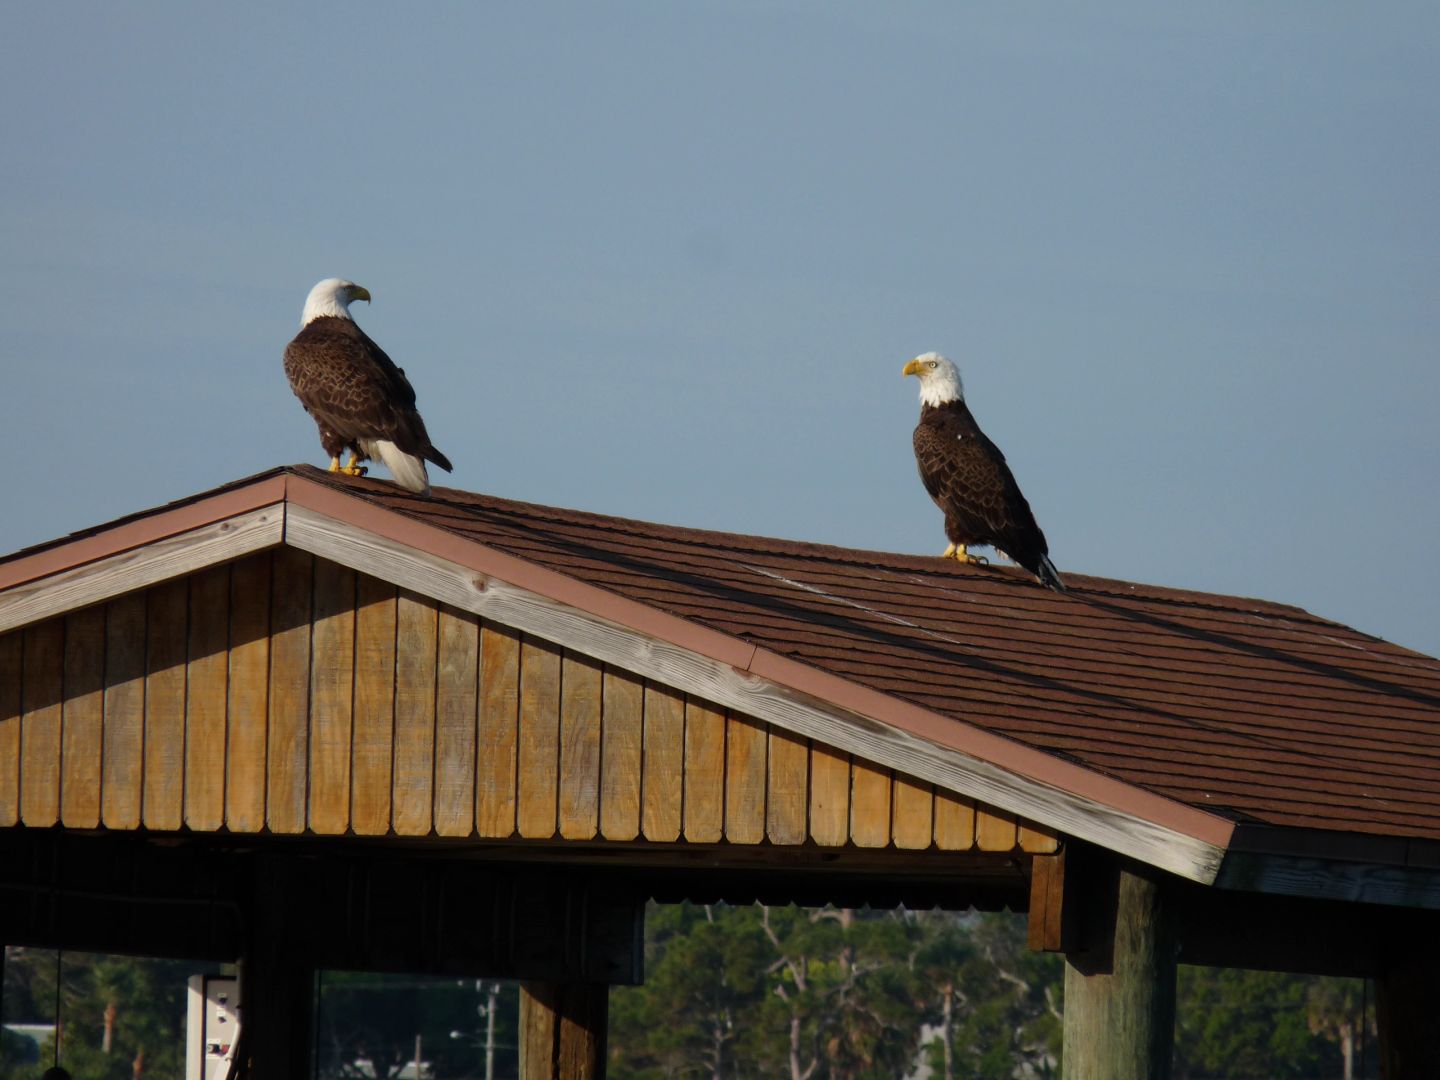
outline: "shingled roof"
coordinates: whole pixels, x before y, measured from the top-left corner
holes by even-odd
[[[888,701],[936,721],[911,730],[997,761],[1006,746],[1051,760],[1063,776],[1085,775],[1215,819],[1209,839],[1223,847],[1236,826],[1301,831],[1311,837],[1392,838],[1391,863],[1431,862],[1440,833],[1440,662],[1287,605],[1067,574],[1068,594],[1051,592],[1014,567],[964,567],[936,559],[654,524],[437,488],[431,497],[415,497],[381,480],[351,479],[303,466],[279,470],[0,560],[0,599],[4,589],[145,539],[156,518],[228,494],[300,480],[327,514],[383,516],[390,539],[406,543],[403,522],[506,556],[610,596],[693,625],[743,658],[747,648],[785,659],[816,675],[802,689],[867,717]],[[420,538],[414,545],[454,559]]]

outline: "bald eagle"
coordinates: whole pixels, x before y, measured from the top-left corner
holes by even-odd
[[[982,432],[965,403],[960,375],[953,361],[932,351],[907,362],[902,374],[918,376],[920,383],[921,416],[912,438],[919,472],[927,491],[944,514],[944,528],[950,544],[941,556],[971,563],[979,561],[967,553],[967,545],[989,545],[1001,551],[1053,589],[1064,592],[1064,585],[1048,555],[1048,545],[999,448]]]
[[[330,278],[317,283],[308,295],[302,315],[301,331],[285,348],[284,365],[292,389],[317,424],[323,448],[331,457],[330,470],[352,475],[365,474],[358,461],[377,458],[384,462],[401,488],[426,495],[430,490],[425,460],[451,472],[451,462],[431,442],[416,405],[416,395],[404,372],[354,322],[347,308],[353,301],[372,299],[367,289],[344,279]],[[342,467],[338,458],[348,448],[351,460]]]

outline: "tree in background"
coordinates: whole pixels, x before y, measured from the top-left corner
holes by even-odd
[[[930,926],[922,958],[938,997],[939,1035],[928,1046],[927,1062],[935,1076],[947,1080],[1008,1080],[1017,1075],[1044,1077],[1057,1076],[1062,1038],[1063,961],[1057,955],[1031,952],[1026,944],[1024,920],[1003,914],[930,912],[920,917]]]
[[[1352,1003],[1358,1030],[1361,982],[1255,971],[1182,966],[1178,975],[1175,1080],[1287,1080],[1340,1076],[1344,1067],[1342,1049],[1335,1028],[1315,1018],[1333,1016],[1336,1003]],[[1322,994],[1316,989],[1328,985],[1330,989]]]
[[[194,962],[65,952],[59,964],[61,1025],[60,1061],[74,1076],[94,1080],[133,1080],[138,1062],[141,1077],[174,1078],[183,1075],[187,978],[211,965],[198,965]],[[52,950],[13,950],[7,955],[5,997],[6,1020],[55,1018],[56,953]],[[54,1042],[47,1039],[41,1049],[40,1062],[7,1069],[5,1076],[23,1080],[38,1078],[54,1059]],[[107,1029],[110,1033],[109,1050],[105,1048]]]
[[[1058,1056],[1058,959],[1026,951],[1022,922],[1009,917],[887,911],[681,905],[673,908],[652,907],[647,917],[647,981],[642,987],[617,989],[611,993],[610,1075],[623,1080],[653,1080],[684,1076],[852,1080],[906,1075],[928,1052],[936,1076],[1010,1080],[1017,1068],[1032,1067],[1033,1076],[1053,1069]]]

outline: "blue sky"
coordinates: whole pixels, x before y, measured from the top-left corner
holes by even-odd
[[[452,484],[511,497],[690,525],[921,553],[944,547],[939,516],[916,479],[909,443],[918,388],[899,371],[910,355],[937,348],[960,362],[973,412],[1010,459],[1062,569],[1286,601],[1431,654],[1440,653],[1436,404],[1440,389],[1440,7],[1420,4],[1305,3],[1109,4],[584,3],[378,5],[10,4],[0,49],[0,411],[11,456],[0,523],[4,552],[287,462],[325,463],[313,426],[289,393],[279,361],[311,284],[334,274],[366,284],[376,299],[356,317],[410,374],[434,440],[457,465]]]

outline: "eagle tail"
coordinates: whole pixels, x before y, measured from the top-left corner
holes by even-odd
[[[430,490],[427,473],[423,458],[403,452],[395,443],[388,440],[375,440],[374,448],[398,485],[412,492],[429,495]]]
[[[1065,592],[1066,588],[1055,567],[1047,555],[1040,554],[1037,562],[1036,575],[1042,585],[1059,592]]]

